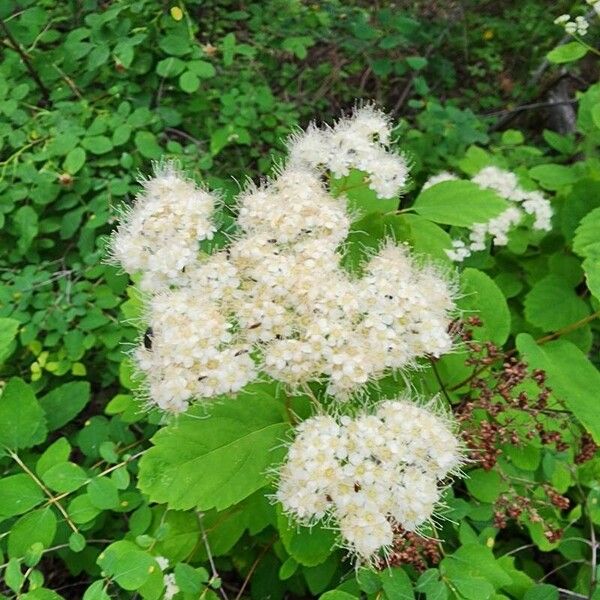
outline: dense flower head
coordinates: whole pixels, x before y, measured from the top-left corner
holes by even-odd
[[[344,196],[334,197],[325,186],[322,167],[341,175],[332,162],[345,155],[347,167],[365,170],[382,197],[398,192],[407,175],[405,161],[385,148],[391,134],[389,120],[369,106],[325,131],[313,127],[292,142],[290,162],[261,185],[249,184],[238,198],[237,232],[225,249],[209,254],[200,251],[199,241],[210,238],[215,230],[210,216],[216,199],[182,177],[171,165],[160,167],[155,178],[144,183],[144,190],[113,239],[113,254],[129,273],[142,273],[142,288],[147,294],[145,321],[150,325],[133,356],[144,377],[150,402],[163,410],[182,413],[192,401],[235,393],[263,373],[295,390],[312,381],[323,382],[325,393],[343,402],[389,372],[413,366],[419,357],[443,355],[453,344],[448,330],[455,311],[453,282],[433,267],[416,261],[405,246],[388,241],[368,260],[361,278],[342,267],[343,247],[353,219]],[[335,147],[325,161],[301,149],[320,136]]]
[[[342,545],[346,547],[362,561],[369,561],[392,544],[394,526],[400,526],[407,531],[416,531],[430,520],[441,497],[441,482],[459,470],[462,460],[460,444],[447,417],[427,406],[421,406],[407,396],[381,403],[370,413],[362,413],[354,417],[344,416],[339,419],[326,415],[319,415],[303,421],[296,430],[296,438],[290,446],[286,460],[280,469],[276,496],[291,519],[308,526],[320,521],[339,530]]]
[[[514,173],[490,165],[480,170],[471,180],[481,188],[494,190],[498,195],[511,203],[509,207],[500,214],[486,222],[474,223],[471,228],[468,237],[468,243],[461,239],[452,240],[452,248],[445,251],[450,259],[456,262],[461,262],[475,252],[485,250],[488,238],[496,246],[505,246],[509,240],[508,235],[510,231],[522,223],[526,215],[533,216],[532,229],[540,231],[550,231],[553,212],[550,202],[538,191],[527,191],[522,188],[517,177]],[[458,179],[453,173],[443,172],[429,178],[423,186],[424,190],[442,182]]]
[[[386,148],[390,140],[392,129],[390,121],[385,114],[369,105],[356,111],[348,118],[341,119],[334,127],[319,129],[313,124],[306,133],[292,138],[289,145],[289,164],[293,166],[328,169],[336,177],[346,177],[352,168],[366,172],[369,177],[369,185],[381,198],[390,198],[399,193],[408,181],[409,169],[407,161],[403,156],[389,153]]]
[[[157,167],[154,178],[143,181],[143,191],[135,200],[133,205],[125,214],[112,240],[111,249],[114,260],[130,273],[142,272],[141,289],[150,290],[179,281],[182,271],[196,260],[199,241],[212,238],[215,231],[212,215],[218,199],[212,194],[198,187],[191,181],[183,177],[171,163]]]

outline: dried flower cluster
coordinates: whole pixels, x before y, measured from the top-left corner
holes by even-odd
[[[339,421],[329,416],[316,416],[301,423],[295,440],[289,449],[287,460],[281,469],[277,497],[286,512],[298,521],[307,524],[323,521],[339,529],[346,546],[362,559],[371,560],[380,549],[389,550],[394,542],[394,529],[400,527],[405,531],[415,531],[430,518],[440,498],[440,481],[457,471],[461,463],[461,454],[458,441],[447,419],[429,408],[419,406],[409,397],[381,403],[373,414],[361,414],[355,418],[344,416]]]
[[[354,277],[341,267],[340,245],[348,235],[351,219],[345,197],[334,198],[324,185],[320,169],[326,168],[341,176],[355,166],[368,172],[370,185],[382,195],[397,194],[408,176],[405,160],[384,150],[391,131],[388,120],[369,106],[327,130],[312,128],[303,136],[296,136],[290,146],[291,161],[276,177],[260,186],[251,185],[239,196],[238,235],[224,251],[208,255],[198,252],[198,242],[213,235],[212,211],[218,199],[180,176],[171,165],[160,169],[145,188],[114,237],[113,254],[129,273],[142,272],[141,288],[149,294],[147,335],[135,354],[136,363],[147,378],[150,401],[166,411],[183,412],[190,401],[236,392],[263,372],[293,388],[315,380],[327,382],[327,393],[342,401],[388,371],[407,367],[423,355],[439,356],[450,349],[452,341],[447,331],[454,305],[452,284],[433,267],[416,264],[405,247],[386,243],[367,265],[363,278]]]
[[[482,168],[471,180],[481,188],[493,190],[501,197],[513,203],[504,212],[484,223],[475,223],[471,228],[467,242],[461,239],[454,239],[452,249],[446,251],[450,259],[460,263],[474,252],[484,250],[486,246],[486,240],[490,238],[495,246],[505,246],[508,242],[508,233],[518,225],[522,223],[526,215],[531,215],[533,219],[532,227],[534,230],[547,231],[551,230],[551,220],[553,212],[549,201],[539,191],[526,191],[521,187],[515,174],[511,172],[492,166]],[[432,177],[424,184],[423,190],[443,182],[458,179],[454,174],[448,172],[442,172]]]

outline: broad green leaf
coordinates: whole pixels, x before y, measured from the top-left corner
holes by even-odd
[[[449,596],[447,587],[441,580],[439,570],[431,568],[422,573],[417,582],[416,590],[425,594],[427,600],[446,600]]]
[[[197,91],[200,85],[200,80],[198,76],[194,73],[190,71],[187,71],[180,75],[179,80],[179,85],[182,90],[187,93],[193,93]]]
[[[152,440],[154,447],[147,451],[140,461],[139,488],[155,502],[167,503],[172,509],[189,509],[195,507],[203,511],[212,508],[221,510],[244,499],[267,483],[266,469],[282,459],[283,450],[280,446],[289,426],[283,422],[282,407],[259,387],[257,392],[248,391],[219,404],[210,405],[208,417],[204,408],[193,408],[176,422],[160,430]]]
[[[189,36],[182,32],[183,33],[172,33],[161,38],[158,43],[159,47],[168,54],[175,56],[183,56],[191,51],[191,46]]]
[[[387,600],[414,600],[414,596],[413,587],[409,577],[404,569],[400,567],[390,567],[380,572],[380,577]]]
[[[0,364],[2,364],[13,352],[16,346],[15,339],[19,330],[20,322],[15,319],[2,317],[4,318],[0,318]]]
[[[600,256],[600,208],[595,208],[584,217],[575,231],[575,235],[573,241],[573,251],[581,257],[594,256]]]
[[[600,299],[600,254],[597,256],[589,257],[584,260],[582,264],[585,273],[586,283],[590,291],[596,298]]]
[[[111,140],[107,137],[103,135],[97,135],[84,138],[81,143],[84,148],[93,154],[99,155],[104,154],[112,150],[113,146]]]
[[[549,584],[538,584],[526,591],[525,595],[523,596],[523,600],[559,600],[559,593],[558,589],[554,586]]]
[[[81,524],[87,523],[93,520],[101,511],[101,510],[94,506],[91,502],[88,494],[83,494],[78,496],[71,501],[68,506],[68,513],[74,523]]]
[[[526,296],[524,303],[524,313],[529,323],[545,331],[556,331],[585,318],[590,313],[587,303],[575,293],[568,281],[557,275],[548,275],[536,283]]]
[[[501,493],[507,491],[508,486],[502,479],[497,471],[489,471],[479,468],[469,472],[465,482],[468,490],[473,497],[483,502],[492,503],[498,498]]]
[[[104,572],[116,582],[123,589],[132,591],[141,588],[153,572],[160,571],[159,567],[154,558],[146,552],[141,550],[134,544],[128,541],[117,541],[106,548],[99,556],[97,562]]]
[[[51,431],[58,429],[73,419],[88,404],[90,397],[90,383],[81,381],[79,382],[70,382],[54,388],[50,393],[40,398],[40,404],[45,411],[48,428]]]
[[[39,228],[38,221],[38,216],[34,208],[28,205],[24,205],[17,209],[14,214],[13,218],[16,230],[19,236],[17,244],[20,251],[24,252],[30,247],[31,243],[38,233]]]
[[[410,232],[408,240],[415,253],[424,255],[446,263],[450,262],[445,250],[452,248],[452,241],[450,235],[443,229],[431,221],[417,215],[409,214],[404,214],[397,217],[407,223],[410,228]],[[404,241],[400,239],[396,241]]]
[[[16,377],[9,380],[0,397],[0,444],[14,450],[22,448],[29,448],[46,440],[47,429],[44,411],[37,400],[33,391],[22,379]]]
[[[310,528],[299,526],[289,520],[287,516],[279,512],[277,522],[280,537],[286,550],[298,563],[308,566],[315,566],[324,562],[331,553],[336,541],[336,534],[332,530],[326,529],[318,525]]]
[[[461,297],[458,302],[459,308],[468,314],[477,316],[482,320],[483,326],[474,329],[474,338],[480,340],[489,340],[499,345],[503,344],[508,338],[511,327],[511,318],[506,299],[497,285],[488,275],[481,271],[472,268],[468,268],[463,271],[461,278]]]
[[[529,171],[529,175],[534,179],[538,181],[542,187],[551,190],[559,190],[564,187],[573,184],[578,180],[579,176],[576,170],[570,167],[558,164],[544,164],[533,167]]]
[[[17,558],[24,557],[27,552],[33,544],[38,543],[42,544],[43,548],[47,548],[51,546],[53,540],[56,532],[57,520],[51,508],[49,507],[33,511],[19,518],[16,523],[12,525],[8,539],[8,554],[10,558]]]
[[[45,496],[40,487],[35,483],[31,477],[25,474],[16,474],[0,479],[0,516],[5,518],[22,514],[27,512],[44,500]]]
[[[361,590],[369,594],[376,593],[382,589],[382,583],[377,573],[368,567],[359,567],[356,572],[356,580]]]
[[[115,509],[119,503],[119,499],[118,490],[114,482],[106,476],[101,477],[96,477],[88,484],[87,491],[90,501],[94,507],[104,510],[108,510]]]
[[[106,591],[106,590],[109,585],[106,581],[102,579],[95,582],[87,588],[83,596],[83,600],[110,600],[110,597]]]
[[[38,476],[42,477],[47,470],[59,463],[67,462],[71,451],[71,447],[68,441],[65,437],[61,437],[45,449],[43,453],[37,461],[35,469]]]
[[[177,563],[174,569],[175,579],[177,585],[182,592],[193,594],[199,594],[204,588],[204,584],[208,581],[209,576],[206,570],[202,567],[196,568],[184,563]]]
[[[585,56],[588,50],[584,45],[576,41],[574,41],[559,46],[547,53],[547,58],[551,63],[560,64],[576,61]]]
[[[85,163],[86,159],[86,153],[84,149],[80,147],[76,147],[70,151],[67,155],[63,164],[63,169],[72,175],[77,173],[81,169]]]
[[[438,223],[465,227],[469,227],[475,223],[485,222],[498,215],[508,207],[508,203],[491,190],[481,188],[473,182],[456,180],[457,181],[446,181],[422,191],[415,201],[413,208],[421,216]]]
[[[516,341],[518,350],[524,357],[530,368],[542,369],[547,372],[549,386],[557,398],[561,400],[589,432],[598,444],[600,441],[600,413],[597,400],[591,391],[600,389],[600,374],[584,354],[573,344],[565,340],[555,340],[540,347],[529,334],[519,334]]]
[[[134,143],[142,156],[149,159],[158,159],[162,154],[162,150],[158,143],[155,135],[149,131],[138,131],[134,138]]]
[[[357,600],[357,596],[355,596],[344,591],[338,590],[331,590],[319,596],[319,600]]]
[[[42,479],[47,486],[52,490],[56,492],[62,493],[74,491],[87,482],[89,478],[84,469],[72,462],[63,462],[54,465],[44,472]]]
[[[200,78],[213,78],[216,74],[216,70],[214,66],[210,63],[206,61],[200,60],[195,60],[187,63],[187,70],[194,74]]]
[[[469,576],[480,577],[491,584],[495,589],[499,589],[506,585],[510,585],[512,580],[498,563],[491,550],[486,546],[474,543],[467,543],[458,548],[453,554],[442,561],[443,571],[450,576],[453,580],[455,576]]]

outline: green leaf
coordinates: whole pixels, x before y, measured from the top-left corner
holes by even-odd
[[[410,228],[409,242],[414,251],[418,254],[424,254],[437,260],[449,263],[449,259],[445,251],[452,248],[452,241],[450,235],[443,229],[434,223],[418,215],[404,214],[397,217],[406,222]]]
[[[448,590],[445,584],[440,578],[440,572],[436,569],[427,569],[419,578],[416,587],[417,591],[425,593],[427,600],[447,600],[448,596]]]
[[[44,474],[42,478],[45,484],[54,491],[61,493],[71,492],[77,489],[87,482],[89,478],[84,469],[72,462],[63,462],[50,467]]]
[[[197,75],[190,71],[185,71],[179,78],[179,85],[181,89],[187,93],[193,93],[197,91],[200,85],[200,81]]]
[[[526,591],[523,597],[523,600],[559,600],[559,593],[558,589],[554,586],[549,584],[538,584]]]
[[[527,295],[524,302],[524,314],[529,323],[545,331],[555,331],[579,321],[589,315],[589,309],[587,303],[575,293],[568,281],[557,275],[548,275],[536,283]]]
[[[67,462],[71,451],[71,447],[67,439],[62,436],[49,446],[45,450],[38,460],[35,468],[38,476],[42,477],[46,471],[56,464]]]
[[[20,518],[11,528],[8,540],[8,554],[10,558],[19,558],[24,557],[34,543],[39,543],[45,548],[50,547],[55,536],[57,524],[57,520],[51,508],[47,507],[29,513]]]
[[[525,358],[530,368],[542,369],[547,372],[549,386],[553,391],[555,396],[560,399],[590,433],[596,443],[600,443],[600,415],[596,398],[590,391],[600,389],[600,374],[584,354],[573,344],[565,340],[558,340],[539,346],[529,334],[518,334],[516,341],[518,350]]]
[[[357,600],[357,597],[344,591],[338,590],[330,590],[320,596],[320,600]]]
[[[287,516],[278,511],[277,525],[281,540],[287,552],[299,563],[306,566],[315,566],[322,563],[328,558],[332,551],[336,541],[336,535],[332,530],[316,525],[310,528],[296,525],[295,523],[291,523]]]
[[[377,573],[368,567],[359,567],[356,573],[356,579],[360,589],[368,594],[376,593],[382,589],[382,583]]]
[[[0,504],[0,515],[3,517],[9,517],[19,515],[27,512],[44,500],[44,494],[40,487],[27,474],[17,474],[0,479],[0,497],[2,500]]]
[[[166,503],[173,509],[188,509],[196,507],[203,511],[214,507],[220,510],[239,502],[266,484],[268,480],[266,473],[268,467],[280,461],[284,451],[279,448],[289,426],[283,420],[282,407],[259,388],[257,392],[240,393],[237,398],[211,405],[208,418],[204,408],[193,408],[176,422],[160,430],[153,438],[154,447],[147,451],[140,461],[139,488],[155,502]]]
[[[587,287],[596,298],[600,299],[600,254],[599,256],[589,257],[584,260],[582,264],[585,274]]]
[[[476,269],[468,268],[463,271],[461,278],[461,297],[458,302],[459,308],[469,314],[475,314],[481,318],[483,326],[474,329],[474,338],[480,340],[489,340],[499,345],[504,344],[508,338],[511,326],[511,316],[506,300],[500,289],[488,275]]]
[[[164,37],[159,40],[159,47],[168,54],[175,56],[182,56],[190,52],[191,50],[190,40],[186,32],[182,33],[172,33]]]
[[[465,482],[468,490],[473,497],[483,502],[492,503],[498,498],[500,494],[508,489],[507,485],[501,478],[497,471],[487,471],[480,468],[469,472]]]
[[[84,138],[81,143],[84,148],[93,154],[99,155],[104,154],[112,150],[113,146],[111,140],[107,137],[103,135],[98,135]]]
[[[534,179],[538,181],[542,187],[554,191],[570,185],[574,183],[579,179],[579,175],[576,170],[570,167],[558,164],[544,164],[533,167],[529,171],[529,175]]]
[[[114,482],[110,479],[106,477],[99,477],[92,479],[88,485],[87,491],[91,504],[97,508],[104,510],[116,509],[119,504],[119,499],[118,490]]]
[[[21,378],[11,378],[0,396],[0,444],[8,447],[14,450],[22,448],[29,448],[44,441],[47,434],[47,429],[44,411],[37,400],[33,391]]]
[[[15,341],[20,324],[20,322],[15,319],[2,317],[4,318],[0,318],[0,365],[12,354],[16,346]]]
[[[106,591],[109,584],[104,579],[93,582],[93,584],[88,587],[83,596],[83,600],[110,600],[110,597]]]
[[[559,46],[548,52],[547,59],[552,63],[557,64],[561,64],[575,61],[585,56],[588,51],[586,47],[577,41],[573,41]]]
[[[155,136],[152,132],[146,131],[138,131],[135,136],[134,142],[141,155],[146,158],[152,159],[156,159],[160,158],[162,151],[161,147],[159,146]]]
[[[51,431],[58,429],[70,421],[85,408],[90,398],[90,384],[87,382],[69,382],[53,389],[53,390],[39,400],[40,404],[45,411],[48,428]]]
[[[76,147],[70,151],[67,155],[63,164],[63,169],[72,175],[77,173],[84,165],[86,160],[86,153],[84,149],[80,147]]]
[[[409,577],[404,569],[400,567],[391,567],[384,570],[380,573],[380,577],[387,600],[414,600],[414,596],[413,587]]]
[[[596,256],[600,255],[600,207],[593,210],[583,217],[579,225],[575,231],[575,235],[573,241],[573,251],[581,257]]]
[[[117,541],[106,548],[99,556],[97,562],[104,572],[116,582],[123,589],[132,591],[140,589],[149,578],[151,574],[160,570],[154,558],[147,553],[141,550],[134,544],[128,541]]]
[[[202,60],[196,60],[188,63],[187,66],[188,71],[194,74],[200,78],[213,78],[216,74],[216,70],[214,66],[210,63]]]
[[[207,571],[202,567],[196,568],[184,563],[178,563],[175,567],[174,571],[176,584],[182,592],[193,594],[199,594],[203,589],[205,584],[209,578]]]
[[[476,223],[485,222],[498,215],[508,207],[508,203],[491,190],[481,188],[477,185],[469,181],[460,181],[446,181],[422,191],[417,198],[413,206],[414,210],[421,216],[438,223],[465,227],[469,227]]]
[[[38,233],[38,216],[35,210],[30,205],[25,205],[16,210],[13,217],[15,225],[15,228],[19,236],[17,244],[20,251],[24,252],[30,247],[31,243]]]

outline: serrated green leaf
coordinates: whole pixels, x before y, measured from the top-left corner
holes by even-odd
[[[468,490],[473,497],[483,502],[492,503],[498,498],[500,494],[508,489],[507,484],[502,479],[497,471],[489,471],[479,468],[469,472],[465,482]]]
[[[164,428],[156,434],[152,440],[154,447],[147,451],[140,461],[139,487],[152,501],[166,503],[173,509],[187,509],[195,507],[204,510],[215,508],[221,510],[244,499],[267,483],[266,469],[281,459],[283,452],[279,447],[289,426],[283,422],[282,407],[265,393],[260,391],[242,393],[235,399],[211,406],[208,418],[204,409],[192,409],[175,423]]]

